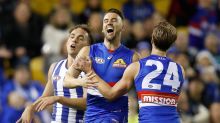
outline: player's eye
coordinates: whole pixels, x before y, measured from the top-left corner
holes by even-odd
[[[108,20],[106,19],[105,18],[104,23],[108,23]]]
[[[113,18],[115,19],[112,19],[112,22],[117,22],[117,19]]]
[[[72,40],[75,36],[76,35],[70,35],[70,37]]]
[[[80,41],[83,41],[83,38],[79,38]]]

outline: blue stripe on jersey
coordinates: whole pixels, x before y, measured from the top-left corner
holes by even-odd
[[[55,71],[54,76],[55,77],[59,75],[61,67],[64,61],[62,61],[59,65]],[[54,89],[57,90],[57,79],[52,78],[54,83]],[[57,92],[55,92],[55,95],[57,95]]]
[[[60,69],[62,65],[62,63],[65,61],[62,61],[56,69],[56,66],[59,64],[57,63],[55,67],[53,71],[55,71],[54,75],[52,76],[58,76],[60,71]],[[56,118],[56,114],[57,110],[56,109],[57,103],[56,103],[53,108],[54,112],[53,110],[54,115],[53,113],[52,118],[54,121]],[[52,77],[52,81],[54,82],[53,86],[54,84],[54,89],[57,90],[57,79],[53,79]],[[56,90],[54,95],[58,95],[57,94]]]
[[[52,121],[55,121],[57,109],[56,106],[57,108],[57,104],[56,102],[54,106],[53,104],[53,110],[52,117]]]
[[[69,107],[68,107],[64,105],[63,104],[62,110],[62,114],[61,121],[67,121],[68,123],[68,121]],[[64,97],[70,98],[70,92],[68,88],[63,88],[64,93]]]
[[[76,123],[80,123],[79,120],[82,119],[84,118],[82,118],[84,115],[84,111],[80,110],[77,110],[76,115]],[[79,98],[83,97],[83,91],[82,87],[78,87],[76,88],[77,98]]]

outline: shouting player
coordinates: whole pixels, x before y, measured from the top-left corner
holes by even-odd
[[[139,123],[180,123],[179,115],[177,111],[177,102],[184,80],[184,71],[181,66],[170,59],[166,57],[166,52],[169,48],[175,41],[177,36],[175,27],[167,22],[161,22],[153,29],[152,40],[152,51],[151,55],[129,65],[126,69],[121,80],[115,84],[112,88],[107,84],[106,84],[105,80],[100,78],[99,76],[95,76],[92,81],[97,81],[99,82],[97,87],[99,91],[103,94],[103,96],[109,100],[114,100],[118,98],[127,93],[134,83],[138,97],[139,107]],[[96,70],[93,71],[96,72]]]
[[[127,66],[134,61],[138,61],[139,57],[138,55],[121,44],[121,35],[123,28],[123,19],[124,19],[122,14],[119,10],[115,9],[109,9],[106,13],[103,20],[103,32],[105,37],[104,39],[104,43],[100,43],[85,47],[81,50],[77,56],[82,57],[89,56],[92,60],[92,67],[96,74],[104,80],[108,85],[113,86],[120,80]],[[107,123],[118,122],[122,123],[127,122],[128,114],[128,99],[127,95],[122,95],[115,100],[110,102],[104,98],[96,88],[91,87],[87,89],[87,107],[85,117],[85,121],[88,123],[102,123],[100,122]],[[65,86],[71,88],[76,87],[76,82],[71,81],[71,76],[77,75],[77,70],[74,71],[70,69],[69,70],[65,77],[67,79],[64,80]]]
[[[36,102],[32,104],[27,107],[26,108],[21,117],[17,122],[18,123],[22,122],[29,123],[31,122],[34,112],[43,110],[44,109],[48,106],[54,103],[53,108],[52,119],[51,123],[77,123],[84,122],[84,112],[86,105],[86,100],[83,96],[83,89],[82,87],[78,87],[74,89],[70,89],[66,88],[63,87],[63,81],[67,68],[71,66],[77,54],[82,47],[90,45],[92,42],[92,37],[89,30],[86,25],[78,25],[76,26],[70,30],[70,34],[66,45],[68,54],[67,59],[59,61],[59,62],[52,64],[49,70],[48,75],[48,81],[46,85],[45,89],[41,97]],[[75,81],[80,81],[80,83],[84,83],[88,80],[84,78],[80,78]]]

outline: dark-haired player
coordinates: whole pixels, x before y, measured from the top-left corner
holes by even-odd
[[[139,123],[180,123],[179,115],[177,111],[177,102],[184,80],[184,71],[181,66],[170,59],[166,57],[166,52],[169,48],[175,41],[177,36],[175,27],[167,22],[161,22],[153,29],[152,40],[152,51],[151,55],[129,65],[126,69],[121,80],[115,84],[115,86],[111,88],[107,83],[106,85],[105,79],[102,79],[97,76],[94,77],[94,81],[98,81],[98,89],[103,95],[106,99],[111,100],[116,100],[129,91],[134,83],[138,97],[139,107]],[[96,70],[93,71],[96,72]]]
[[[92,67],[96,74],[104,80],[108,85],[113,86],[120,80],[127,66],[131,63],[139,59],[138,55],[121,44],[121,34],[124,27],[123,24],[123,19],[124,19],[122,14],[119,10],[115,9],[109,9],[105,14],[103,21],[103,32],[105,37],[104,42],[85,47],[79,52],[78,56],[81,57],[89,56],[92,60]],[[127,122],[128,114],[128,95],[122,95],[115,100],[111,102],[104,98],[103,95],[95,88],[91,87],[87,89],[87,107],[85,117],[85,121],[89,123],[122,123]],[[70,81],[69,82],[65,81],[68,83],[66,87],[74,88],[77,84]],[[66,74],[68,78],[73,75],[73,71],[69,69],[69,74]]]

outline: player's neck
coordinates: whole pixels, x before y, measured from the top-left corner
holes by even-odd
[[[152,52],[151,53],[152,55],[156,55],[166,57],[166,52],[159,50],[156,48],[152,48]]]
[[[116,50],[121,44],[120,40],[121,38],[119,36],[115,38],[116,39],[112,41],[108,41],[105,37],[104,44],[107,48],[107,49],[112,50]]]
[[[74,56],[68,55],[67,60],[67,68],[69,68],[72,64],[76,56]]]

